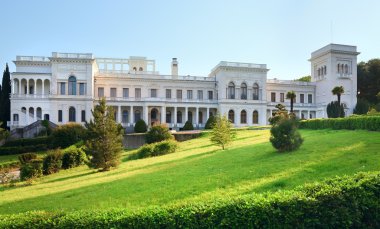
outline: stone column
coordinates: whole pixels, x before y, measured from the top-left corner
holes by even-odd
[[[161,119],[161,123],[165,123],[166,121],[165,116],[166,118],[166,108],[167,107],[163,106],[161,108],[161,117],[160,115]]]
[[[149,127],[150,125],[148,115],[148,106],[143,106],[144,121],[146,122]]]
[[[185,119],[183,123],[186,123],[184,122],[188,121],[188,107],[185,107]]]
[[[174,107],[174,125],[177,125],[177,107]]]
[[[36,88],[37,84],[37,80],[34,80],[33,93],[35,98],[36,94],[37,90],[36,92],[37,86]]]
[[[30,95],[29,94],[29,80],[27,80],[27,90],[26,94]]]
[[[42,95],[43,95],[45,94],[44,89],[44,79],[42,82]],[[43,97],[45,96],[43,96],[41,96]]]
[[[119,123],[122,123],[121,114],[121,106],[118,106],[118,115],[117,119]]]
[[[198,128],[199,124],[199,107],[196,107],[196,117],[195,124]]]
[[[129,123],[132,123],[130,124],[134,123],[134,115],[133,106],[130,106],[130,112],[129,119]]]
[[[19,92],[18,92],[20,96],[22,93],[21,84],[21,80],[19,80],[18,88]]]
[[[310,119],[310,110],[308,110],[307,113],[307,118],[305,119]]]
[[[207,107],[206,116],[206,121],[205,124],[209,118],[209,107]]]

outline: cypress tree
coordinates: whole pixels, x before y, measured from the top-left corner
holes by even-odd
[[[10,97],[11,89],[10,74],[8,64],[6,64],[6,68],[3,74],[2,83],[0,103],[0,120],[2,123],[2,128],[7,128],[7,121],[10,121]]]

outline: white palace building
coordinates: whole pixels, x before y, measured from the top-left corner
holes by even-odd
[[[92,118],[91,110],[101,97],[105,97],[108,105],[115,107],[115,119],[130,132],[137,120],[142,119],[149,125],[156,122],[167,123],[171,129],[180,129],[188,119],[193,122],[195,128],[203,128],[210,115],[214,115],[218,112],[228,116],[235,126],[266,125],[277,104],[282,103],[289,109],[290,101],[286,99],[286,93],[292,90],[296,92],[294,110],[297,116],[305,119],[326,117],[326,105],[337,98],[330,91],[336,86],[343,86],[346,92],[340,97],[346,109],[346,114],[351,114],[356,103],[357,85],[357,51],[355,46],[330,44],[310,54],[312,83],[290,80],[267,79],[268,67],[264,64],[240,63],[222,61],[212,69],[208,76],[178,76],[178,63],[175,57],[171,63],[171,75],[160,75],[155,68],[155,61],[142,57],[133,56],[127,59],[113,58],[97,58],[92,54],[52,52],[51,57],[17,56],[15,61],[16,71],[12,73],[11,118],[9,125],[12,129],[24,127],[38,120],[46,119],[60,125],[70,122],[84,123]]]

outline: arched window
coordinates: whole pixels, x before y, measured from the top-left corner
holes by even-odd
[[[168,111],[166,113],[166,123],[171,123],[171,113],[172,112]]]
[[[139,71],[143,71],[143,68],[141,67],[140,66]]]
[[[137,71],[137,68],[135,67],[133,67],[133,71]]]
[[[181,111],[177,111],[177,123],[182,123],[182,112]]]
[[[344,66],[343,64],[340,65],[341,71],[341,73],[344,73],[344,68],[343,70]]]
[[[259,86],[256,82],[253,86],[253,100],[259,100]]]
[[[122,115],[122,123],[128,123],[128,115],[129,117],[128,112],[127,110],[123,110]]]
[[[228,114],[228,118],[231,123],[234,123],[235,122],[234,111],[233,110],[229,110]]]
[[[134,114],[134,118],[135,120],[134,121],[135,123],[139,121],[141,118],[141,114],[140,110],[135,110]]]
[[[70,107],[69,110],[69,122],[75,122],[76,120],[76,111],[74,107]]]
[[[242,110],[240,116],[240,120],[241,124],[246,124],[247,122],[247,112],[244,110]]]
[[[233,82],[230,82],[228,85],[228,99],[235,99],[235,86]]]
[[[241,99],[246,100],[247,98],[247,85],[244,83],[242,83],[241,86]]]
[[[77,81],[75,76],[70,76],[68,82],[68,94],[71,95],[76,95],[76,85]]]
[[[203,114],[200,110],[198,114],[199,124],[202,124],[203,122]]]
[[[258,124],[258,113],[259,112],[255,111],[253,113],[253,124]]]
[[[192,123],[193,123],[192,119],[193,120],[192,112],[190,111],[188,111],[188,120],[186,120]]]

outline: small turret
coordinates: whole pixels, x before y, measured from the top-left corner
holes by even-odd
[[[178,65],[177,58],[172,58],[171,69],[171,74],[174,76],[178,76]]]

